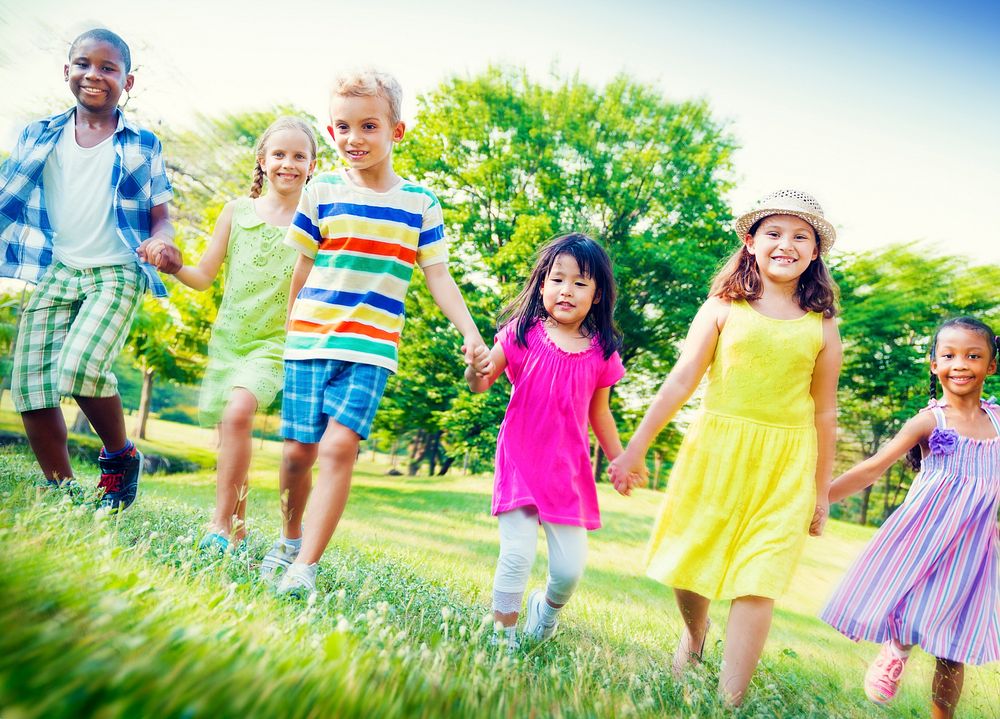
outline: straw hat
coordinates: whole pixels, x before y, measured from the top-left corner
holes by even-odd
[[[826,254],[835,242],[836,231],[832,224],[825,219],[822,207],[815,198],[804,192],[789,189],[776,191],[766,196],[755,205],[754,209],[740,216],[734,223],[734,229],[742,241],[749,232],[751,227],[760,220],[771,215],[792,215],[807,221],[815,230],[818,236],[821,253]]]

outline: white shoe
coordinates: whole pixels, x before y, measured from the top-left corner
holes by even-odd
[[[546,600],[544,590],[536,589],[528,596],[526,611],[526,619],[524,635],[538,641],[543,641],[552,637],[558,626],[557,618],[550,624],[543,623],[542,618],[543,607]]]
[[[286,596],[298,599],[306,599],[315,592],[317,564],[309,564],[293,563],[281,578],[277,585],[275,591],[278,596]]]
[[[275,578],[280,573],[286,572],[297,557],[300,549],[285,543],[278,539],[273,544],[271,548],[263,558],[260,569],[261,578],[265,580],[270,580]]]

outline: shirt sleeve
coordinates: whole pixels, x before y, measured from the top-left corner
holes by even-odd
[[[294,248],[303,255],[313,259],[317,256],[319,247],[323,239],[319,223],[317,204],[314,194],[314,186],[307,186],[302,193],[295,215],[284,240],[284,244]]]
[[[17,143],[11,154],[5,160],[0,167],[0,185],[6,185],[15,176],[29,138],[31,131],[31,125],[24,128],[20,135]]]
[[[163,159],[162,146],[158,138],[154,137],[151,149],[150,160],[150,206],[157,206],[169,202],[173,196],[172,187],[167,176],[165,163]]]
[[[597,380],[597,388],[609,387],[621,380],[625,373],[625,369],[619,353],[615,351],[612,356],[603,362],[602,368]]]
[[[433,193],[425,189],[424,193],[428,198],[428,205],[423,214],[423,220],[417,248],[416,262],[421,268],[448,261],[448,244],[445,236],[442,209],[439,201]]]
[[[519,345],[517,341],[516,318],[499,329],[495,338],[495,344],[500,344],[504,352],[507,365],[505,369],[505,373],[512,384],[516,381],[520,372],[526,348]]]

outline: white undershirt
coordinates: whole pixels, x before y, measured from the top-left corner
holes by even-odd
[[[43,171],[43,182],[47,213],[55,233],[53,251],[56,260],[74,269],[83,269],[104,266],[130,264],[136,261],[136,256],[119,235],[115,218],[113,190],[111,180],[116,154],[113,135],[91,148],[80,147],[76,140],[74,124],[70,122],[64,129],[55,147],[47,158]]]

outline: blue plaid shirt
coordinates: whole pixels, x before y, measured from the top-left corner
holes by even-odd
[[[24,130],[13,153],[0,168],[0,277],[10,277],[36,284],[53,260],[53,229],[46,210],[43,186],[43,167],[67,125],[72,131],[75,107],[63,113],[30,123]],[[114,138],[116,156],[110,179],[114,197],[114,209],[119,235],[124,243],[134,251],[150,236],[151,208],[169,201],[173,193],[166,174],[159,140],[152,132],[138,127],[118,111],[118,124]],[[139,263],[156,297],[166,296],[166,290],[155,269],[149,264]]]

